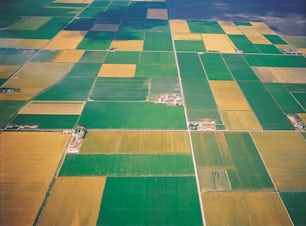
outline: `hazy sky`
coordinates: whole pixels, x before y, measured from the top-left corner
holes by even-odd
[[[170,17],[174,19],[194,19],[217,20],[244,21],[263,21],[280,34],[291,35],[306,35],[306,0],[260,0],[254,1],[248,0],[223,0],[219,1],[213,0],[167,0],[170,11]]]

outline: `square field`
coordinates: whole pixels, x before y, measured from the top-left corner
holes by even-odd
[[[135,76],[136,66],[135,64],[103,64],[98,74],[99,77],[133,77]]]

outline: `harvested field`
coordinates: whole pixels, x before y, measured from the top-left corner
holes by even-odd
[[[5,79],[10,77],[20,66],[18,65],[0,65],[0,79]]]
[[[101,68],[98,74],[98,77],[134,77],[135,75],[136,68],[136,64],[102,64]]]
[[[202,37],[201,34],[195,34],[197,33],[190,34],[192,33],[188,34],[190,33],[174,33],[173,35],[173,39],[176,40],[185,40],[198,41],[202,41]]]
[[[110,48],[114,48],[119,51],[142,51],[143,49],[144,41],[142,40],[113,40],[111,44]]]
[[[12,77],[7,81],[6,86],[12,88],[18,88],[22,90],[16,93],[8,94],[4,93],[0,93],[0,100],[29,100],[43,90],[47,88],[55,83],[70,71],[73,65],[72,63],[47,63],[31,62],[27,64]]]
[[[29,16],[21,19],[15,23],[14,23],[7,28],[10,30],[36,30],[43,26],[45,24],[52,19],[52,17],[34,16]]]
[[[267,225],[292,226],[291,222],[283,205],[277,193],[252,192],[204,192],[202,195],[202,201],[205,203],[204,208],[206,223],[211,226],[228,225]]]
[[[1,150],[0,155],[1,168],[0,177],[0,198],[1,202],[0,209],[0,225],[33,225],[34,221],[47,192],[52,179],[54,175],[65,148],[68,141],[69,135],[56,132],[2,132],[0,135]]]
[[[239,111],[245,110],[249,111],[251,109],[248,103],[238,85],[235,81],[210,81],[210,86],[218,107],[221,110],[241,110]]]
[[[306,53],[306,48],[298,48],[297,50],[301,53],[305,55]]]
[[[221,110],[220,112],[226,129],[231,130],[262,130],[262,128],[255,114],[251,110],[237,111],[236,110],[226,111]]]
[[[273,83],[305,83],[306,85],[306,68],[294,68],[264,67],[252,67],[252,68],[262,82]]]
[[[265,23],[261,22],[250,22],[252,26],[255,26],[259,32],[261,32],[263,34],[269,34],[273,35],[276,33],[273,30],[268,27]]]
[[[190,153],[190,146],[187,132],[154,132],[122,131],[89,131],[84,141],[81,149],[81,153]]]
[[[41,49],[51,40],[43,39],[27,39],[9,38],[0,38],[0,48],[11,48],[30,49]]]
[[[71,62],[75,63],[79,62],[79,61],[83,55],[84,54],[84,50],[62,50],[53,61],[54,62]]]
[[[60,115],[80,115],[84,107],[85,103],[86,102],[78,102],[58,101],[31,101],[17,113],[20,114],[35,114]]]
[[[55,225],[59,226],[78,225],[87,226],[96,225],[98,218],[106,179],[105,177],[58,177],[52,190],[47,203],[44,209],[38,225],[43,226]]]
[[[212,191],[227,191],[231,190],[231,184],[229,179],[227,173],[226,169],[221,169],[215,168],[217,169],[207,168],[198,168],[197,171],[198,171],[198,175],[200,182],[201,192]]]
[[[266,166],[269,171],[272,178],[275,184],[277,189],[284,191],[289,191],[306,190],[306,166],[305,164],[306,156],[305,148],[306,150],[306,145],[304,140],[300,133],[296,132],[253,132],[252,136],[262,156]]]
[[[254,44],[271,44],[271,42],[267,39],[265,37],[257,28],[258,27],[250,26],[239,26],[239,28],[248,39]]]
[[[186,20],[171,20],[169,21],[171,28],[172,34],[177,34],[182,33],[189,34],[191,33],[187,22]]]
[[[146,18],[149,19],[156,19],[167,20],[168,18],[168,13],[167,9],[160,9],[148,8]]]
[[[207,51],[211,51],[213,52],[215,51],[223,53],[234,53],[236,52],[236,48],[235,46],[227,36],[228,35],[220,34],[202,34],[202,38]]]
[[[59,32],[56,37],[51,40],[44,49],[75,49],[83,39],[87,33],[86,31],[73,31],[63,30]]]
[[[188,225],[197,226],[202,225],[201,213],[199,203],[199,199],[197,194],[195,177],[172,177],[164,176],[162,177],[113,177],[107,178],[107,182],[104,191],[100,214],[97,225],[169,225],[184,226]]]
[[[228,21],[218,21],[219,24],[222,28],[226,34],[242,34],[242,33],[238,27],[232,22]]]
[[[60,172],[60,176],[143,176],[147,175],[154,176],[176,175],[193,176],[194,174],[192,159],[190,154],[83,154],[79,155],[67,155]]]
[[[119,28],[120,24],[102,24],[96,23],[96,25],[95,23],[91,29],[91,31],[110,31],[117,32]]]

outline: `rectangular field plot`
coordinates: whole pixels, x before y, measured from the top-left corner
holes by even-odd
[[[15,115],[18,111],[25,103],[26,102],[20,101],[0,101],[0,110],[1,108],[0,115],[0,128],[4,128],[10,121]]]
[[[190,154],[118,154],[113,154],[115,155],[107,154],[104,155],[100,154],[84,154],[80,155],[67,155],[60,172],[60,176],[133,176],[154,175],[158,176],[173,175],[193,175],[194,173],[191,156]]]
[[[143,102],[87,102],[84,110],[80,120],[80,124],[85,124],[89,128],[121,128],[138,129],[142,128],[151,129],[186,129],[184,112],[182,106],[177,106],[173,107],[160,104],[149,103]]]
[[[237,49],[238,50],[243,51],[243,53],[259,53],[259,51],[253,43],[244,35],[228,35],[229,38]]]
[[[59,80],[71,70],[73,64],[69,63],[49,63],[31,62],[26,64],[22,69],[15,74],[14,78],[12,78],[6,83],[6,87],[15,88],[21,89],[20,92],[12,93],[13,94],[0,93],[0,99],[9,100],[26,100],[30,99],[36,95],[41,91],[47,88],[55,83]]]
[[[180,73],[182,78],[199,78],[203,79],[207,77],[206,76],[203,70],[203,68],[199,57],[198,54],[194,53],[177,53],[178,63],[180,71]]]
[[[109,48],[110,46],[115,33],[113,32],[107,32],[93,31],[89,31],[78,43],[77,47],[74,47],[78,49],[93,50],[105,50]],[[68,31],[71,32],[75,32],[73,31]]]
[[[266,171],[255,146],[251,138],[248,133],[237,133],[233,132],[229,133],[213,132],[192,132],[192,139],[195,155],[197,165],[200,178],[201,187],[202,191],[209,190],[252,190],[256,189],[265,190],[273,190],[273,186],[268,174]]]
[[[66,100],[70,101],[75,100],[75,101],[82,100],[86,100],[88,96],[93,83],[95,78],[93,77],[65,77],[65,78],[55,85],[46,90],[42,92],[37,96],[34,98],[37,100]]]
[[[173,65],[164,64],[154,65],[138,64],[137,67],[136,72],[136,76],[141,77],[154,77],[158,76],[158,77],[162,76],[173,77],[177,77],[177,69],[176,65],[173,64]]]
[[[142,52],[140,55],[140,64],[151,65],[157,65],[164,64],[173,65],[175,64],[174,53],[172,52],[149,52],[145,51],[147,52]]]
[[[271,42],[263,35],[260,32],[255,26],[239,26],[239,28],[248,39],[254,44],[271,44]]]
[[[173,93],[180,94],[181,92],[178,78],[176,77],[152,77],[150,80],[150,100],[153,99],[161,94],[168,93]]]
[[[31,59],[37,52],[36,50],[26,50],[8,49],[0,49],[0,59],[1,65],[22,65]]]
[[[154,32],[146,32],[145,35],[145,40],[143,46],[143,50],[163,51],[172,51],[173,47],[172,46],[171,34],[170,33]]]
[[[298,56],[278,55],[266,55],[260,54],[247,54],[249,55],[244,55],[245,59],[246,59],[250,66],[255,66],[274,67],[306,67],[306,59],[302,56]]]
[[[223,53],[235,53],[236,51],[236,47],[228,37],[227,35],[221,34],[202,34],[202,38],[204,43],[204,45],[207,51],[215,51]]]
[[[189,226],[202,225],[202,222],[199,201],[196,189],[195,177],[115,177],[111,177],[107,179],[104,191],[100,214],[97,225],[166,225]]]
[[[94,77],[95,78],[100,70],[101,64],[97,63],[76,63],[78,64],[74,64],[74,66],[71,71],[67,74],[67,77],[73,77],[78,78],[83,77],[87,77],[90,82],[91,80],[90,78]],[[84,89],[83,87],[82,89]]]
[[[61,115],[66,115],[64,114],[71,115],[80,115],[82,111],[85,104],[85,102],[78,102],[58,101],[31,101],[18,112],[18,114],[40,114]]]
[[[264,130],[294,130],[290,122],[284,113],[277,104],[273,98],[261,82],[257,81],[239,81],[239,85],[249,103],[261,124]]]
[[[85,31],[71,31],[63,30],[59,32],[56,37],[51,40],[45,48],[46,49],[75,49],[83,39],[85,36],[87,32]]]
[[[121,131],[89,131],[83,144],[81,148],[81,153],[190,153],[190,145],[187,132],[155,132]]]
[[[88,50],[90,51],[85,51],[81,59],[80,58],[80,63],[103,63],[107,54],[107,52],[105,51],[100,51],[94,50],[92,51]]]
[[[201,41],[197,41],[189,40],[188,41],[184,40],[175,40],[175,45],[176,51],[186,51],[201,52],[205,52],[206,50],[204,44],[202,40]]]
[[[238,110],[222,111],[221,109],[220,113],[222,117],[226,129],[231,130],[262,130],[261,124],[259,122],[256,116],[252,110]]]
[[[306,220],[304,216],[304,212],[306,208],[306,193],[305,191],[303,192],[281,192],[280,194],[283,201],[285,205],[294,224],[295,225],[306,225]]]
[[[222,28],[218,23],[219,22],[211,20],[209,21],[192,20],[188,20],[188,25],[190,29],[191,33],[200,33],[217,34],[224,34],[224,32]]]
[[[46,23],[52,18],[50,17],[49,17],[31,16],[23,18],[22,19],[13,24],[8,27],[8,29],[13,30],[36,30],[38,29]]]
[[[63,153],[64,149],[69,137],[68,135],[56,132],[2,132],[0,135],[1,150],[0,155],[1,168],[0,177],[0,198],[1,202],[0,209],[0,225],[33,225],[37,214],[48,190]]]
[[[218,21],[219,24],[226,34],[242,34],[242,33],[239,28],[239,27],[234,24],[233,22],[229,21]]]
[[[306,166],[305,164],[306,154],[305,150],[306,146],[305,142],[300,133],[294,132],[253,132],[252,136],[262,156],[266,166],[276,186],[276,188],[282,191],[290,191],[306,190]]]
[[[188,24],[186,20],[170,20],[171,29],[173,34],[177,34],[182,33],[189,34],[190,32]]]
[[[204,67],[206,73],[209,80],[233,80],[233,78],[230,71],[229,70],[222,57],[220,54],[201,54],[200,57]]]
[[[101,68],[98,74],[99,77],[105,77],[126,78],[124,77],[130,78],[135,76],[136,66],[135,64],[102,64]]]
[[[210,81],[210,86],[216,102],[219,110],[245,110],[247,111],[251,109],[248,103],[240,89],[238,85],[235,81]]]
[[[291,226],[292,224],[290,219],[277,193],[253,192],[204,192],[202,195],[202,201],[205,203],[204,208],[206,223],[211,226],[228,225],[268,225]]]
[[[252,67],[252,68],[262,82],[279,83],[306,83],[306,68],[298,68],[268,67]]]
[[[106,179],[105,177],[58,177],[53,188],[52,189],[51,194],[44,209],[41,217],[39,220],[39,226],[47,225],[45,226],[51,225],[66,226],[71,224],[88,225],[96,225],[98,219],[102,197]]]
[[[106,64],[138,64],[139,62],[139,60],[140,52],[121,51],[115,51],[117,52],[110,52],[108,53],[106,58],[105,61]]]
[[[40,49],[44,47],[49,41],[50,40],[44,39],[25,39],[7,38],[0,38],[0,48],[11,48],[30,49]]]
[[[91,94],[90,99],[95,100],[112,101],[110,100],[133,101],[142,101],[146,100],[148,94],[149,82],[147,78],[138,77],[136,78],[97,78],[95,85]]]

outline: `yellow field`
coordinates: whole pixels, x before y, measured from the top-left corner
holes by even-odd
[[[1,164],[0,179],[0,198],[1,202],[0,209],[0,225],[23,226],[33,225],[34,221],[51,182],[68,141],[69,135],[56,132],[2,132],[0,135],[0,160]]]
[[[136,65],[134,64],[103,64],[100,69],[99,74],[98,72],[98,77],[134,77],[135,75],[136,69]]]
[[[306,123],[306,113],[299,113],[298,115],[303,121],[305,125]]]
[[[238,85],[235,81],[209,81],[212,91],[218,107],[221,110],[251,110],[251,109],[248,103],[240,89]]]
[[[36,30],[43,26],[45,24],[50,20],[52,19],[52,17],[40,16],[26,16],[28,17],[24,17],[18,21],[9,26],[8,29],[13,30]]]
[[[144,41],[142,40],[113,40],[111,44],[111,48],[114,48],[119,51],[142,51],[143,49]]]
[[[257,30],[258,31],[262,34],[275,34],[275,32],[268,27],[265,23],[259,22],[251,22],[252,26],[255,26]]]
[[[18,65],[0,65],[0,79],[5,79],[10,77],[20,66]]]
[[[170,23],[172,34],[181,33],[189,34],[191,33],[187,22],[186,20],[170,20]]]
[[[271,44],[271,42],[263,36],[263,34],[259,31],[257,27],[247,26],[239,26],[239,28],[248,39],[254,44]]]
[[[306,48],[298,48],[297,50],[301,53],[305,55],[306,53]]]
[[[28,100],[32,98],[36,95],[43,90],[47,88],[55,83],[70,71],[73,65],[72,63],[48,63],[34,62],[30,62],[24,66],[21,70],[8,80],[5,87],[16,88],[21,88],[21,92],[9,94],[4,93],[0,93],[0,100]]]
[[[204,43],[205,48],[206,46],[207,51],[217,51],[223,53],[233,53],[237,52],[235,50],[236,48],[227,35],[221,34],[202,34],[202,38]]]
[[[252,67],[252,68],[258,76],[259,78],[262,82],[279,83],[306,83],[306,68],[287,68],[267,67]]]
[[[157,9],[149,8],[148,7],[147,14],[146,18],[149,19],[160,19],[167,20],[168,18],[168,14],[167,9]]]
[[[57,56],[54,60],[53,62],[72,62],[76,63],[80,60],[84,53],[84,50],[62,50]]]
[[[233,22],[227,21],[218,21],[219,24],[222,28],[226,34],[242,34],[242,33],[239,29]]]
[[[190,153],[190,145],[187,132],[151,132],[140,131],[142,132],[134,131],[91,131],[87,134],[81,149],[81,153]]]
[[[56,50],[57,49],[75,49],[83,39],[87,32],[88,31],[71,31],[63,30],[59,32],[56,37],[49,42],[45,48],[46,49]]]
[[[197,33],[192,34],[182,33],[175,33],[173,34],[172,35],[174,40],[189,40],[202,41],[202,37],[201,34],[195,34]]]
[[[253,192],[255,193],[247,192],[205,192],[201,194],[204,205],[205,218],[207,225],[214,226],[235,226],[239,225],[248,226],[268,225],[287,226],[292,225],[292,224],[277,193],[271,192],[267,193],[261,192]]]
[[[8,38],[0,38],[0,48],[15,48],[34,49],[42,49],[49,41],[50,40],[44,39],[26,39]]]
[[[281,190],[305,190],[306,188],[306,144],[301,134],[297,132],[253,132],[252,135],[256,145],[258,148],[262,156],[268,170],[277,188]]]
[[[233,110],[235,111],[224,111],[220,111],[226,129],[231,130],[262,130],[261,124],[259,122],[253,111],[249,110],[239,111]]]
[[[96,225],[99,213],[101,201],[104,189],[106,178],[104,177],[58,177],[53,188],[38,225],[42,226],[45,225],[47,226],[52,225],[60,226],[75,225],[89,226]]]
[[[80,115],[85,105],[85,102],[75,101],[31,101],[17,113],[20,114],[41,114],[58,115],[56,114],[65,115]]]

